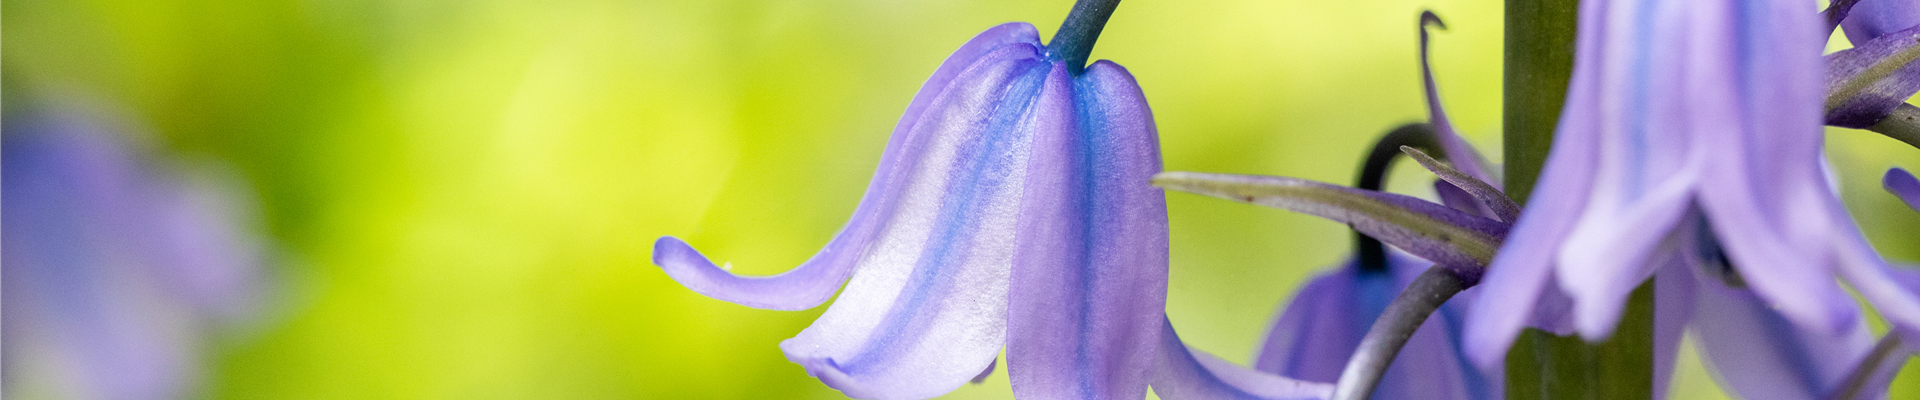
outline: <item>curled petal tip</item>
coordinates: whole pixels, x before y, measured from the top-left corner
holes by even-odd
[[[844,279],[845,274],[803,266],[779,275],[761,277],[736,275],[717,265],[680,239],[670,236],[663,236],[655,242],[652,261],[677,282],[695,292],[717,299],[756,308],[776,310],[801,310],[811,308],[825,302]]]
[[[682,240],[672,236],[663,236],[655,241],[652,257],[652,263],[665,269],[667,265],[699,264],[704,263],[710,265],[712,264]]]
[[[1420,20],[1421,26],[1424,29],[1429,26],[1438,28],[1442,30],[1448,29],[1443,20],[1430,10],[1423,10]]]
[[[995,370],[997,366],[997,359],[995,362],[991,363],[978,375],[969,381],[971,384],[982,384],[988,379]]]
[[[790,361],[803,367],[809,375],[849,397],[860,399],[926,399],[946,394],[969,382],[983,381],[995,368],[997,360],[990,359],[983,365],[964,360],[953,360],[953,365],[972,364],[966,375],[954,380],[944,371],[933,371],[925,364],[914,363],[878,365],[852,358],[834,358],[829,351],[796,339],[788,339],[779,346]]]
[[[809,374],[828,386],[842,392],[848,397],[866,399],[881,398],[878,394],[870,392],[862,386],[833,360],[826,357],[806,357],[789,354],[790,360],[802,366]]]
[[[1914,209],[1920,210],[1920,179],[1916,179],[1911,173],[1901,168],[1892,168],[1883,176],[1883,187],[1888,191],[1894,194]]]
[[[1155,365],[1149,379],[1155,394],[1164,399],[1174,400],[1193,399],[1243,399],[1247,400],[1326,399],[1333,395],[1333,384],[1298,380],[1238,366],[1207,353],[1188,347],[1180,340],[1169,321],[1163,323],[1163,332],[1156,350]]]

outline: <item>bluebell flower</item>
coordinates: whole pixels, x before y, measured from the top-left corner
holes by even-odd
[[[753,307],[782,310],[806,309],[824,303],[844,281],[839,297],[814,324],[780,345],[787,357],[829,386],[859,398],[922,398],[938,396],[991,371],[1003,346],[1015,395],[1030,398],[1143,398],[1156,360],[1164,345],[1168,239],[1164,194],[1148,182],[1160,169],[1158,139],[1149,108],[1135,79],[1117,64],[1103,60],[1081,69],[1094,34],[1064,27],[1051,47],[1042,44],[1033,26],[1012,22],[981,33],[950,56],[918,92],[895,130],[866,193],[845,227],[815,257],[784,273],[767,277],[733,275],[676,238],[663,236],[655,245],[654,262],[679,283],[706,296]],[[1099,9],[1083,2],[1068,19]]]
[[[1866,242],[1826,183],[1821,164],[1821,23],[1800,2],[1789,0],[1667,2],[1648,0],[1582,1],[1574,73],[1568,100],[1536,193],[1488,270],[1483,290],[1471,310],[1466,340],[1469,353],[1481,365],[1496,365],[1534,313],[1537,300],[1563,295],[1572,303],[1571,328],[1592,341],[1610,336],[1630,291],[1669,263],[1660,261],[1663,244],[1684,233],[1686,216],[1697,212],[1724,247],[1733,269],[1757,298],[1800,328],[1839,335],[1859,322],[1860,311],[1834,278],[1843,277],[1900,330],[1920,329],[1920,299],[1889,281],[1887,266]]]
[[[99,118],[74,112],[31,109],[6,115],[2,151],[4,243],[0,243],[4,274],[5,396],[110,399],[173,399],[195,394],[202,362],[199,353],[215,329],[249,314],[259,295],[261,249],[244,228],[246,206],[227,189],[184,179],[128,142]]]

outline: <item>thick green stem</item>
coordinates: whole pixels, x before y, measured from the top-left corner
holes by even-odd
[[[1507,0],[1505,22],[1504,161],[1507,194],[1524,205],[1533,189],[1549,153],[1556,124],[1565,99],[1573,68],[1578,0]],[[1562,337],[1530,328],[1523,333],[1508,354],[1506,370],[1508,400],[1554,399],[1649,399],[1653,397],[1653,294],[1651,281],[1634,291],[1620,325],[1608,341],[1593,345],[1574,337]]]
[[[1572,73],[1577,0],[1506,0],[1503,120],[1504,170],[1506,192],[1513,200],[1525,204],[1547,156]]]
[[[1514,400],[1541,399],[1581,399],[1586,400],[1653,399],[1653,285],[1650,281],[1637,288],[1630,298],[1625,315],[1611,338],[1603,343],[1593,344],[1571,336],[1557,336],[1540,330],[1530,329],[1523,333],[1507,356],[1507,383],[1506,398]]]

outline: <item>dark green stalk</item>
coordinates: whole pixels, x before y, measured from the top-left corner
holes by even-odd
[[[1867,129],[1903,142],[1913,147],[1920,148],[1920,107],[1902,103],[1898,106],[1884,119]]]
[[[1077,76],[1083,71],[1094,45],[1108,20],[1121,0],[1078,0],[1047,47],[1049,59],[1064,61],[1073,75]]]
[[[1506,0],[1504,119],[1505,186],[1509,196],[1524,204],[1533,189],[1550,150],[1554,132],[1572,74],[1577,18],[1578,0]],[[1653,289],[1650,281],[1633,292],[1621,322],[1610,340],[1593,345],[1574,337],[1562,337],[1532,329],[1523,332],[1506,358],[1507,399],[1517,400],[1550,399],[1652,399],[1653,365]]]
[[[1503,129],[1505,190],[1510,197],[1522,204],[1526,202],[1547,156],[1572,73],[1576,16],[1578,0],[1506,0],[1503,120]]]
[[[1410,123],[1396,128],[1378,140],[1371,150],[1356,179],[1355,188],[1378,191],[1384,190],[1386,177],[1390,171],[1394,161],[1403,153],[1399,150],[1404,145],[1440,154],[1444,159],[1445,155],[1436,138],[1432,125],[1424,123]],[[1386,271],[1387,254],[1382,242],[1366,234],[1355,231],[1356,255],[1361,271]]]

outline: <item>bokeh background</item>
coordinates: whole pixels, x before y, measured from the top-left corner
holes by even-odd
[[[775,344],[804,328],[823,308],[800,312],[762,311],[715,301],[682,289],[648,262],[652,241],[661,235],[678,235],[740,272],[770,274],[792,267],[825,243],[853,210],[893,124],[920,83],[949,52],[987,26],[1029,20],[1048,36],[1065,14],[1070,1],[420,0],[10,0],[4,4],[4,104],[11,113],[28,104],[57,104],[134,127],[121,131],[160,159],[227,170],[257,207],[272,278],[254,319],[213,329],[200,350],[206,368],[191,396],[217,399],[840,398],[782,357]],[[1453,28],[1434,37],[1433,56],[1445,102],[1462,132],[1491,156],[1498,155],[1501,60],[1501,0],[1208,1],[1135,0],[1122,5],[1093,54],[1129,67],[1147,92],[1158,121],[1167,169],[1288,175],[1346,184],[1375,136],[1400,123],[1424,120],[1416,53],[1418,13],[1432,8]],[[1316,218],[1178,193],[1169,195],[1174,261],[1168,312],[1190,343],[1239,363],[1248,361],[1276,308],[1305,278],[1343,258],[1351,244],[1343,226]],[[1888,166],[1920,167],[1920,152],[1872,133],[1835,129],[1829,148],[1847,200],[1878,247],[1893,261],[1920,262],[1920,216],[1880,190],[1877,179]],[[1675,398],[1722,396],[1690,350],[1683,352]],[[1004,372],[960,389],[949,398],[1010,398]],[[1403,162],[1393,188],[1426,196],[1428,178]],[[1900,379],[1894,398],[1920,396],[1920,372]]]

